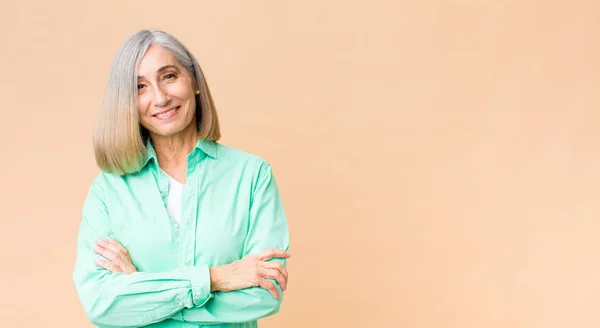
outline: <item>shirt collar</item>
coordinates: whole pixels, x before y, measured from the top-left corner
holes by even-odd
[[[189,160],[198,158],[197,154],[198,150],[201,154],[207,155],[213,158],[217,158],[217,147],[216,143],[212,141],[199,139],[196,144],[194,149],[191,154],[187,155]],[[152,158],[157,165],[158,164],[157,155],[150,137],[147,139],[146,145],[147,153],[143,163],[142,167],[145,167]]]

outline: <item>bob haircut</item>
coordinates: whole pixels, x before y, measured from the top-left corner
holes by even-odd
[[[199,139],[216,142],[220,137],[220,129],[216,111],[211,94],[203,73],[196,59],[182,43],[170,34],[159,30],[140,30],[132,35],[121,45],[113,61],[105,95],[103,106],[95,128],[93,141],[96,163],[102,171],[123,175],[137,172],[141,169],[147,154],[146,143],[149,137],[148,132],[140,123],[137,100],[137,84],[138,68],[142,58],[152,44],[158,45],[169,51],[182,66],[186,68],[192,77],[199,93],[196,97],[196,122]]]

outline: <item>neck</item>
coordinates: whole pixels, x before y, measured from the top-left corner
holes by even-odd
[[[196,129],[186,129],[180,133],[170,136],[151,135],[150,134],[160,167],[164,170],[175,170],[179,171],[182,168],[187,168],[187,155],[192,152],[198,140]]]

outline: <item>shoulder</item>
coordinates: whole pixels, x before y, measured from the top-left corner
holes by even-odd
[[[218,154],[218,160],[226,167],[235,171],[241,172],[243,175],[252,180],[254,185],[259,179],[270,178],[272,174],[271,165],[267,160],[259,155],[221,144],[217,144]]]
[[[246,166],[251,166],[254,168],[259,169],[264,166],[270,166],[270,163],[268,162],[262,157],[256,154],[251,153],[235,148],[221,144],[217,144],[218,154],[218,159],[229,163]]]
[[[114,187],[124,183],[126,183],[127,178],[137,174],[129,174],[121,175],[114,173],[104,172],[102,171],[93,178],[89,188],[89,192],[100,196]]]

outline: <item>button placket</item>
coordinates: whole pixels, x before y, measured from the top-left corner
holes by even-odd
[[[191,171],[187,178],[187,182],[184,189],[183,200],[184,206],[182,206],[182,215],[180,224],[182,247],[182,259],[181,257],[183,267],[187,269],[193,265],[194,261],[194,242],[195,228],[194,224],[195,220],[194,213],[197,204],[193,196],[195,194],[194,189],[196,185],[196,175]]]

